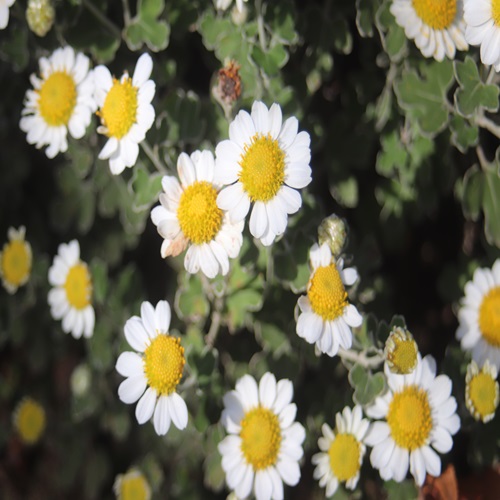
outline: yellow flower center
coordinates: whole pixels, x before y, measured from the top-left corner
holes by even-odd
[[[76,103],[77,95],[76,85],[73,78],[64,71],[58,71],[51,74],[44,82],[39,92],[39,110],[42,117],[49,126],[56,126],[67,125],[71,116]]]
[[[496,347],[500,347],[500,287],[497,287],[490,290],[484,297],[479,310],[479,327],[483,337],[488,343]]]
[[[145,351],[143,359],[145,372],[149,386],[156,390],[159,395],[167,395],[174,392],[181,379],[185,362],[184,349],[180,343],[180,339],[166,334],[158,334],[152,341]]]
[[[279,145],[277,140],[273,139],[269,134],[267,136],[257,133],[252,137],[250,145],[245,145],[244,152],[241,156],[240,163],[241,169],[239,173],[239,180],[242,184],[244,190],[248,195],[251,201],[261,201],[266,202],[274,198],[284,182],[285,172],[285,154]]]
[[[390,428],[391,435],[397,445],[410,451],[417,449],[424,445],[428,440],[433,424],[431,416],[431,410],[426,391],[416,386],[409,386],[404,388],[401,392],[395,393],[389,407],[387,417],[387,421]]]
[[[500,0],[492,0],[491,9],[492,7],[492,17],[496,26],[500,26]]]
[[[148,500],[150,497],[150,489],[148,483],[143,475],[138,472],[127,474],[122,479],[119,490],[118,495],[119,500]]]
[[[419,18],[428,26],[436,30],[443,30],[449,28],[455,19],[457,12],[457,0],[412,0],[413,6]]]
[[[318,268],[310,279],[307,292],[313,311],[327,321],[333,320],[342,315],[344,309],[347,304],[347,294],[340,276],[335,264],[326,265]]]
[[[212,241],[219,231],[222,224],[223,212],[216,204],[217,192],[213,185],[206,181],[196,181],[185,189],[181,197],[177,212],[180,227],[185,236],[194,243],[198,245]]]
[[[1,270],[5,281],[13,286],[17,287],[26,281],[31,271],[32,257],[29,245],[24,240],[13,240],[4,246],[1,259]]]
[[[337,434],[329,449],[328,453],[330,461],[330,466],[334,475],[340,482],[347,481],[355,476],[359,473],[360,465],[360,445],[357,439],[352,434]]]
[[[107,95],[101,110],[97,113],[101,118],[104,125],[108,129],[107,136],[119,139],[126,135],[132,126],[136,122],[137,110],[137,97],[138,89],[132,85],[132,80],[128,77],[122,82],[113,78],[113,85]]]
[[[488,373],[480,372],[471,379],[467,386],[467,406],[471,405],[473,410],[473,414],[483,420],[494,413],[498,405],[499,393],[498,383]]]
[[[241,423],[241,427],[240,436],[242,441],[241,448],[246,461],[256,470],[264,469],[276,463],[282,439],[278,416],[266,408],[258,407],[247,412]]]
[[[418,348],[416,343],[410,333],[400,328],[396,328],[390,335],[386,342],[385,353],[386,360],[391,371],[398,374],[409,374],[414,370],[417,364],[417,360]]]
[[[92,292],[92,284],[91,277],[86,264],[80,261],[69,269],[64,286],[69,304],[76,309],[81,310],[89,305]]]
[[[26,443],[33,444],[37,442],[45,429],[46,418],[44,408],[31,398],[25,398],[20,404],[14,419],[14,423],[22,440]]]

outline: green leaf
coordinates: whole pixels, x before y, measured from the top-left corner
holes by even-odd
[[[386,52],[392,61],[396,62],[400,61],[407,52],[407,38],[403,29],[396,22],[394,17],[389,9],[390,3],[384,1],[376,13],[375,22],[381,36],[382,43]]]
[[[137,14],[125,29],[123,35],[130,50],[135,51],[142,48],[145,43],[151,51],[158,52],[166,48],[169,42],[170,26],[163,20],[158,20],[158,18],[164,10],[164,0],[138,0],[137,7]]]
[[[333,45],[336,51],[343,54],[350,54],[352,50],[353,41],[352,36],[349,29],[349,26],[344,18],[336,17],[331,24],[331,29],[330,33],[333,38]]]
[[[172,92],[166,100],[165,105],[169,120],[168,139],[168,143],[178,145],[179,142],[196,142],[200,141],[206,128],[206,121],[201,115],[201,104],[198,95],[191,91],[185,92],[180,88],[176,92]]]
[[[10,37],[6,38],[3,31],[0,41],[0,59],[9,61],[17,72],[24,70],[29,62],[29,56],[30,52],[28,46],[28,37],[26,29],[18,29],[14,30],[8,30]]]
[[[90,268],[92,277],[94,300],[99,304],[104,304],[107,295],[108,287],[107,263],[97,258],[96,258],[91,261]]]
[[[353,399],[356,404],[365,405],[372,403],[377,396],[381,395],[385,388],[385,378],[383,374],[379,372],[372,375],[366,368],[356,363],[350,370],[348,378],[351,385],[354,389]]]
[[[379,2],[375,0],[356,0],[356,25],[358,29],[359,34],[363,37],[373,37],[373,26],[375,22],[375,14],[377,9],[379,5]]]
[[[448,108],[447,93],[453,82],[453,67],[450,61],[420,64],[420,75],[412,70],[404,73],[400,82],[395,84],[395,90],[399,104],[403,109],[407,111],[409,116],[416,120],[423,133],[434,136],[447,125],[449,113]]]
[[[87,341],[88,351],[88,355],[91,366],[96,370],[102,372],[108,371],[112,367],[116,360],[115,359],[113,350],[111,347],[111,338],[110,340],[111,329],[105,320],[101,320],[97,319],[92,337]]]
[[[475,221],[478,219],[484,194],[485,180],[483,173],[476,164],[474,166],[468,169],[464,176],[463,182],[462,205],[465,216]]]
[[[276,359],[280,357],[284,354],[289,354],[291,351],[291,345],[287,334],[273,324],[262,322],[256,323],[256,335],[260,340],[264,348],[267,352],[272,353],[273,358]]]
[[[161,175],[157,173],[150,174],[142,164],[138,163],[134,168],[134,174],[129,184],[129,189],[134,195],[133,205],[135,210],[138,211],[148,210],[152,204],[158,201],[158,196],[161,190]]]
[[[484,109],[490,112],[497,112],[499,105],[499,96],[500,90],[497,85],[487,84],[483,83],[479,75],[478,68],[475,62],[471,56],[466,56],[464,63],[457,60],[454,63],[454,69],[456,78],[460,86],[455,92],[454,96],[455,106],[460,115],[469,118]]]
[[[198,275],[192,275],[187,273],[180,273],[181,281],[175,297],[175,305],[176,311],[180,318],[193,322],[201,322],[207,317],[210,307],[208,300],[205,296],[201,280]]]
[[[417,487],[414,481],[409,480],[401,482],[397,482],[392,480],[386,482],[384,486],[388,493],[388,497],[392,500],[416,500],[419,496],[419,492]]]
[[[282,45],[276,44],[265,52],[256,44],[252,52],[252,57],[257,64],[269,76],[275,75],[288,61],[288,53]]]
[[[394,130],[387,135],[383,135],[381,138],[382,151],[378,154],[376,162],[376,169],[378,173],[388,178],[392,178],[393,174],[408,162],[408,154],[407,150],[403,145],[398,131]]]
[[[495,164],[483,169],[484,173],[484,184],[483,207],[485,222],[485,233],[487,241],[495,246],[500,247],[500,179],[498,171],[498,158]]]
[[[359,194],[357,177],[351,176],[347,178],[339,181],[330,187],[330,192],[335,200],[341,205],[348,208],[355,208],[358,204]]]
[[[450,119],[451,141],[461,153],[465,153],[469,148],[477,145],[479,137],[479,128],[475,125],[471,125],[461,115],[455,115]]]

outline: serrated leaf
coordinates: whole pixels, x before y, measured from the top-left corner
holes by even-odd
[[[161,190],[161,175],[157,173],[150,174],[143,165],[139,164],[134,167],[134,174],[129,185],[129,191],[131,191],[134,196],[133,206],[136,211],[148,210],[152,204],[157,202],[159,194]]]
[[[272,354],[274,358],[279,358],[282,354],[289,353],[291,349],[290,341],[286,333],[273,324],[261,322],[260,321],[258,330],[259,336],[264,349]]]
[[[468,169],[464,176],[463,182],[462,205],[465,216],[475,221],[479,216],[484,193],[484,175],[477,165],[475,165]]]
[[[141,49],[145,43],[151,51],[158,52],[166,48],[169,42],[170,26],[163,20],[158,20],[158,18],[164,10],[164,0],[139,0],[137,4],[137,14],[125,29],[123,35],[130,50],[135,51]]]
[[[456,78],[460,86],[455,92],[454,97],[456,109],[464,117],[469,118],[484,109],[490,112],[497,112],[499,105],[499,96],[500,90],[497,85],[486,84],[480,79],[478,68],[471,56],[467,56],[464,62],[458,61],[454,61],[454,69]]]
[[[479,128],[475,125],[470,125],[462,116],[456,115],[450,119],[451,140],[460,152],[465,153],[469,148],[477,145],[479,137]]]
[[[446,126],[449,114],[448,110],[447,93],[453,81],[453,67],[450,61],[428,63],[420,65],[420,75],[412,70],[403,74],[401,80],[395,84],[395,90],[399,104],[411,117],[415,119],[423,132],[431,136],[435,135]]]
[[[485,233],[487,241],[495,246],[500,247],[500,178],[498,172],[498,165],[495,164],[483,169],[484,175],[484,184],[483,207],[485,222]]]
[[[356,25],[358,29],[359,34],[363,37],[373,37],[373,27],[375,20],[375,14],[378,7],[378,3],[374,0],[356,0]]]
[[[375,23],[381,36],[382,43],[386,52],[392,61],[396,62],[400,61],[407,51],[407,38],[403,29],[396,22],[394,17],[389,9],[390,3],[388,2],[383,2],[375,16]]]
[[[353,399],[356,404],[365,405],[372,403],[377,396],[381,395],[385,388],[385,378],[383,374],[379,372],[372,375],[367,369],[358,364],[355,364],[349,373],[349,381],[354,389]]]
[[[99,259],[93,259],[90,264],[91,276],[92,274],[93,293],[95,301],[99,304],[103,304],[107,295],[108,286],[107,263]]]
[[[276,44],[265,52],[257,44],[252,51],[252,57],[257,64],[269,76],[275,75],[288,61],[288,53],[282,45]]]
[[[209,303],[204,293],[202,283],[198,275],[191,275],[188,273],[183,273],[181,282],[176,294],[175,301],[176,310],[181,319],[189,320],[193,322],[202,320],[207,317],[210,307]]]
[[[386,177],[390,178],[401,166],[406,164],[408,159],[408,154],[406,149],[402,144],[399,133],[394,130],[387,135],[383,135],[381,138],[382,151],[377,155],[376,165],[376,169],[378,173]]]

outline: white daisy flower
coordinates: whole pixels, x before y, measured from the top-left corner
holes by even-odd
[[[196,274],[200,269],[208,278],[213,278],[219,273],[226,275],[229,270],[229,258],[235,258],[239,253],[243,240],[242,233],[245,222],[232,223],[227,215],[217,206],[216,199],[220,186],[214,183],[214,158],[211,152],[206,150],[202,152],[196,151],[189,156],[182,152],[178,159],[177,166],[180,183],[174,176],[163,176],[162,183],[164,192],[160,194],[160,205],[153,209],[151,215],[152,221],[158,228],[158,232],[164,239],[161,249],[162,257],[178,255],[191,243],[185,255],[184,264],[187,271]]]
[[[472,359],[482,366],[487,359],[498,369],[500,369],[500,259],[497,259],[491,270],[486,268],[476,269],[472,280],[465,285],[465,296],[461,302],[461,306],[458,312],[459,326],[456,333],[457,339],[461,341],[461,346],[463,350],[472,352]]]
[[[211,151],[196,151],[189,156],[185,153],[181,153],[177,161],[178,181],[176,177],[165,175],[162,180],[163,191],[160,195],[160,204],[151,210],[151,219],[158,228],[158,232],[164,239],[161,248],[161,257],[178,256],[191,242],[184,259],[184,266],[188,272],[194,274],[200,270],[209,278],[213,278],[219,273],[226,275],[229,270],[229,257],[234,258],[238,256],[243,242],[243,222],[232,223],[227,215],[217,205],[217,196],[220,186],[214,182],[214,158]]]
[[[172,421],[180,431],[186,427],[188,419],[188,412],[184,400],[175,391],[182,377],[185,360],[184,350],[178,338],[168,334],[171,318],[171,310],[167,301],[159,301],[155,309],[148,301],[141,304],[141,317],[134,316],[127,321],[124,328],[125,337],[130,346],[137,352],[123,352],[119,357],[116,364],[116,370],[127,378],[119,386],[118,393],[120,400],[128,405],[138,401],[135,412],[138,423],[143,424],[153,417],[154,429],[158,435],[166,435]]]
[[[216,164],[215,181],[227,186],[218,195],[217,202],[220,208],[229,211],[229,216],[234,223],[244,220],[253,202],[249,225],[251,234],[268,247],[276,237],[284,233],[287,225],[288,214],[292,214],[298,211],[302,202],[298,189],[306,187],[311,182],[310,153],[310,138],[308,133],[303,131],[298,134],[298,121],[294,116],[282,123],[282,113],[279,104],[273,104],[269,110],[262,102],[254,102],[251,113],[241,110],[229,127],[229,139],[219,143],[216,148]]]
[[[57,48],[49,58],[43,57],[39,59],[40,77],[32,73],[30,80],[33,87],[26,92],[24,106],[20,123],[21,130],[27,133],[27,143],[35,145],[38,149],[48,144],[45,152],[48,158],[54,158],[58,153],[67,151],[67,131],[76,139],[83,137],[87,127],[90,123],[92,114],[96,107],[93,97],[94,85],[92,73],[89,69],[89,59],[81,53],[76,53],[71,47]]]
[[[372,466],[379,470],[381,478],[386,481],[392,479],[399,482],[404,480],[409,469],[419,487],[423,484],[427,473],[436,477],[441,474],[441,462],[438,453],[448,453],[453,445],[452,436],[460,429],[460,420],[456,413],[457,405],[455,398],[451,395],[452,383],[449,377],[445,375],[436,376],[436,364],[433,356],[427,356],[421,359],[419,355],[419,361],[415,370],[410,375],[400,375],[392,373],[386,363],[384,368],[388,385],[388,389],[384,395],[376,398],[375,402],[366,409],[367,416],[384,421],[373,422],[364,442],[373,448],[370,457]]]
[[[57,320],[62,319],[62,330],[67,333],[71,332],[74,338],[84,337],[89,338],[93,335],[95,320],[95,314],[92,304],[92,293],[93,287],[91,274],[86,263],[80,260],[80,247],[77,240],[72,240],[69,244],[59,244],[58,252],[48,273],[49,283],[53,286],[48,295],[48,302],[51,308],[52,317]]]
[[[498,372],[495,366],[491,365],[487,359],[482,368],[480,370],[475,361],[471,361],[467,368],[466,379],[466,387],[465,396],[466,406],[474,419],[486,423],[492,420],[498,407],[500,398],[499,391],[499,384],[497,380]]]
[[[17,230],[12,227],[8,228],[8,236],[9,242],[5,243],[0,254],[0,275],[4,288],[11,294],[15,293],[21,285],[25,285],[31,275],[32,259],[32,252],[30,243],[25,240],[25,227],[22,226]]]
[[[355,306],[349,303],[345,285],[352,285],[358,278],[358,272],[353,268],[343,269],[343,260],[334,258],[327,243],[320,245],[314,244],[310,251],[310,261],[313,270],[307,286],[307,296],[302,296],[297,300],[301,312],[297,320],[296,331],[299,336],[308,342],[316,345],[317,350],[330,356],[337,354],[339,347],[349,349],[352,344],[352,333],[351,328],[361,326],[362,318]]]
[[[500,3],[495,0],[464,0],[464,18],[466,25],[465,37],[469,44],[476,46],[480,45],[480,55],[482,63],[488,65],[493,65],[496,71],[500,71]]]
[[[404,28],[407,38],[415,41],[416,45],[425,57],[432,57],[438,61],[442,61],[445,56],[451,59],[455,57],[456,50],[468,50],[468,44],[465,37],[465,23],[463,19],[463,0],[393,0],[390,9],[391,13],[395,16],[397,24]]]
[[[348,489],[354,490],[359,479],[361,466],[366,449],[364,439],[370,425],[368,420],[362,418],[362,408],[356,405],[352,410],[346,406],[341,413],[336,413],[336,432],[332,431],[329,425],[324,423],[322,427],[323,436],[317,441],[321,452],[312,456],[312,463],[317,466],[314,471],[314,478],[319,480],[319,487],[326,487],[326,497],[332,497],[338,488],[340,482],[344,482]]]
[[[219,10],[226,11],[232,2],[232,0],[215,0],[215,7]],[[249,0],[236,0],[236,9],[239,13],[243,12],[244,8],[244,2],[246,2]]]
[[[150,485],[147,479],[141,471],[135,467],[133,467],[124,474],[119,474],[115,479],[113,487],[117,500],[150,500],[152,494]]]
[[[94,71],[95,83],[95,99],[99,109],[97,113],[101,120],[102,126],[98,127],[97,132],[107,135],[108,139],[104,147],[99,154],[99,159],[108,159],[111,172],[115,175],[120,174],[125,168],[134,166],[137,160],[139,149],[138,144],[144,140],[147,132],[152,126],[155,116],[155,111],[151,103],[155,93],[155,83],[149,79],[153,66],[153,62],[150,56],[144,52],[139,58],[131,79],[126,70],[120,79],[113,78],[108,68],[102,65],[96,67]]]
[[[291,403],[293,395],[293,385],[289,380],[283,379],[277,382],[273,374],[266,372],[258,383],[249,375],[245,375],[237,381],[236,388],[224,396],[224,409],[222,413],[221,420],[228,434],[219,444],[218,449],[222,456],[222,466],[226,474],[226,481],[230,489],[234,491],[238,498],[246,498],[253,492],[257,500],[268,499],[282,499],[284,495],[283,482],[291,486],[296,485],[300,478],[300,468],[298,462],[303,454],[302,444],[305,438],[305,429],[299,422],[294,422],[297,408],[295,404]]]
[[[0,0],[0,29],[4,29],[7,27],[9,20],[9,8],[14,4],[15,0]]]

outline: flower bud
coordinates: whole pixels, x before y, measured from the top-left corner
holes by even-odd
[[[391,331],[384,348],[384,356],[387,364],[391,372],[404,375],[408,374],[413,372],[417,365],[418,359],[418,347],[411,333],[406,329],[399,327],[395,327]]]
[[[345,221],[341,218],[334,214],[332,214],[322,221],[318,229],[318,237],[319,245],[327,243],[333,255],[337,257],[342,253],[347,241],[347,237],[348,227]]]
[[[50,30],[54,22],[55,15],[55,11],[53,6],[51,0],[29,0],[26,12],[26,18],[30,30],[40,37],[44,37]]]

